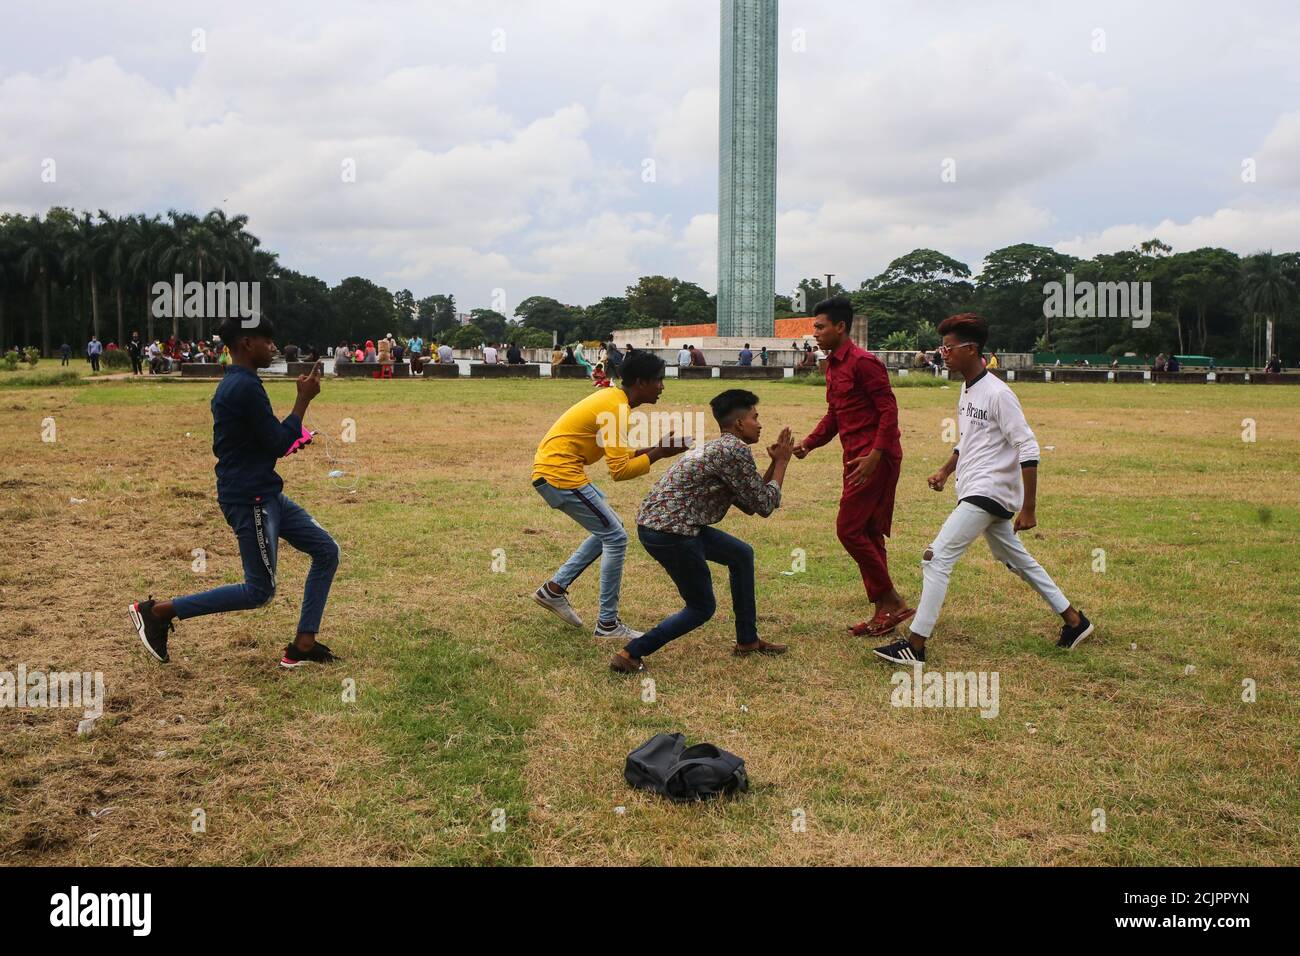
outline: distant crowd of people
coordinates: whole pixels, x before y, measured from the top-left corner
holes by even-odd
[[[166,373],[184,363],[231,364],[230,353],[217,336],[191,341],[173,336],[145,341],[136,330],[124,346],[92,336],[83,351],[94,372],[100,372],[104,354],[123,350],[128,354],[134,375]],[[454,363],[454,347],[446,341],[430,340],[427,345],[419,334],[402,339],[389,333],[382,338],[355,343],[345,341],[326,350],[337,366],[353,363],[393,364],[409,361],[414,374],[420,374],[424,365]],[[620,349],[611,338],[600,345],[596,358],[591,358],[580,344],[556,345],[550,354],[551,366],[581,366],[596,387],[604,387],[619,376],[624,359],[635,349],[630,342]],[[492,342],[475,349],[484,364],[528,364],[518,342]],[[795,367],[824,369],[828,355],[810,342],[791,342]],[[770,365],[775,354],[763,345],[756,354],[747,342],[737,354],[738,366]],[[936,373],[945,366],[937,351],[916,350],[909,368]],[[687,342],[678,351],[677,364],[680,368],[710,365],[704,351]],[[318,362],[322,356],[314,346],[301,347],[291,343],[282,349],[285,362]],[[1146,361],[1156,373],[1177,373],[1183,367],[1178,355],[1162,352]],[[1261,370],[1268,374],[1280,374],[1285,368],[1278,354],[1272,354]],[[66,341],[58,348],[62,366],[70,364],[73,348]],[[985,365],[990,370],[999,368],[998,353],[990,350]],[[1069,363],[1073,367],[1093,367],[1085,356]],[[1121,367],[1118,357],[1109,362],[1111,370]],[[1215,358],[1209,358],[1209,370],[1216,368]],[[1053,367],[1064,365],[1058,357]],[[9,351],[24,352],[16,347]]]
[[[192,341],[169,336],[165,339],[143,340],[139,332],[134,330],[124,347],[113,341],[104,344],[94,334],[84,348],[84,353],[94,372],[99,372],[106,353],[125,351],[129,358],[133,375],[143,375],[147,366],[148,374],[165,374],[181,363],[207,363],[230,364],[230,352],[217,337]],[[60,365],[69,365],[73,349],[65,341],[59,348]]]

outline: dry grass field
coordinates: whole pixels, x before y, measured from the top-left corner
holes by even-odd
[[[214,502],[208,383],[143,381],[0,388],[0,669],[103,671],[107,710],[89,735],[77,735],[78,711],[0,708],[0,861],[9,864],[1300,864],[1300,675],[1294,619],[1300,592],[1300,390],[1257,386],[1017,385],[1044,452],[1033,552],[1097,626],[1096,637],[1068,655],[1053,648],[1059,621],[978,542],[958,567],[929,653],[931,669],[999,672],[1000,713],[891,707],[891,671],[843,628],[867,615],[860,579],[833,533],[840,472],[838,442],[790,466],[783,507],[768,521],[733,512],[721,525],[756,547],[760,634],[792,645],[783,659],[735,660],[725,575],[714,574],[720,611],[710,623],[653,656],[654,702],[644,701],[642,683],[607,672],[612,647],[545,614],[528,597],[581,539],[577,527],[538,498],[527,481],[534,447],[554,418],[590,388],[579,381],[327,381],[307,421],[329,438],[281,463],[287,492],[337,538],[344,554],[321,634],[345,662],[286,674],[274,665],[295,624],[307,559],[283,546],[277,596],[266,609],[179,623],[165,668],[143,654],[125,613],[134,598],[172,596],[240,579],[237,547]],[[954,503],[923,480],[948,453],[941,434],[956,388],[899,387],[905,457],[890,555],[900,591],[919,597],[919,557]],[[661,729],[713,742],[746,758],[753,789],[729,804],[680,806],[628,789],[621,776],[626,753]],[[623,581],[623,617],[642,630],[679,605],[675,589],[633,538]],[[820,387],[756,382],[770,436],[784,423],[804,435],[824,408]],[[614,485],[600,465],[591,473],[629,525],[652,477]],[[660,408],[693,411],[720,389],[717,383],[669,381]],[[594,567],[574,586],[575,606],[593,622],[598,578]],[[289,411],[292,385],[268,385],[276,410]],[[795,548],[807,552],[806,572],[786,576]],[[207,551],[207,573],[192,571],[194,548]],[[344,419],[356,421],[356,443],[340,441]],[[54,418],[57,441],[42,442],[43,419]],[[1243,441],[1243,418],[1255,421],[1256,441]]]

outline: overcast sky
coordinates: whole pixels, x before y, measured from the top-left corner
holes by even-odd
[[[675,274],[715,291],[719,5],[715,0],[489,0],[152,3],[5,0],[0,38],[0,211],[37,212],[56,204],[115,213],[220,207],[250,216],[250,229],[290,267],[333,282],[355,273],[418,296],[452,291],[462,309],[490,306],[494,289],[504,289],[507,313],[530,293],[586,305],[647,273]],[[1156,234],[1180,251],[1214,243],[1241,252],[1300,249],[1300,12],[1294,0],[1223,2],[1002,2],[782,0],[780,6],[777,288],[788,292],[801,277],[832,271],[853,287],[914,247],[934,247],[977,267],[987,251],[1027,240],[1081,255],[1124,249]],[[56,182],[41,182],[44,159],[56,160]],[[956,182],[941,180],[946,159],[955,160]],[[1244,160],[1253,160],[1255,182],[1243,182]],[[355,182],[342,181],[348,159],[355,161]],[[645,160],[654,160],[654,182],[644,181]]]

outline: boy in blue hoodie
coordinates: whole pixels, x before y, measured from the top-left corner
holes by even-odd
[[[296,638],[285,647],[280,666],[291,670],[309,662],[328,663],[337,659],[316,637],[339,557],[339,548],[330,535],[301,507],[282,494],[283,482],[275,471],[275,462],[304,438],[302,419],[320,389],[320,367],[297,379],[297,401],[288,418],[277,419],[256,370],[270,366],[275,349],[273,327],[263,316],[249,329],[237,317],[224,320],[219,334],[230,351],[232,362],[211,400],[218,505],[238,540],[245,582],[166,601],[145,600],[130,604],[129,612],[138,635],[148,652],[160,662],[168,663],[167,639],[176,619],[255,608],[267,604],[275,594],[278,543],[281,538],[311,557]]]

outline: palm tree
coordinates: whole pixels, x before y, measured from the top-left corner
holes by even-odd
[[[172,241],[164,251],[160,263],[165,270],[178,269],[183,273],[187,270],[197,274],[197,280],[201,285],[204,281],[204,267],[212,264],[218,249],[218,242],[212,231],[196,215],[169,210],[168,215],[172,222]],[[204,332],[204,310],[200,308],[195,325],[195,339],[202,339]],[[173,335],[177,334],[179,318],[179,309],[175,309],[173,319]]]
[[[1258,252],[1242,261],[1242,298],[1246,307],[1252,314],[1252,362],[1256,365],[1264,364],[1258,359],[1269,360],[1274,349],[1274,323],[1296,296],[1298,287],[1285,270],[1283,258],[1270,251]],[[1266,341],[1262,357],[1256,352],[1257,334],[1255,327],[1256,315],[1263,316],[1266,322]]]
[[[127,217],[115,218],[102,209],[98,212],[101,222],[97,235],[102,253],[102,261],[113,284],[116,304],[117,326],[117,341],[120,347],[126,347],[126,334],[124,316],[124,284],[129,274],[131,223]]]
[[[230,219],[222,209],[213,209],[203,218],[204,227],[213,235],[215,260],[220,262],[221,282],[227,281],[227,271],[232,272],[236,278],[246,270],[251,260],[251,253],[258,240],[243,231],[249,219],[247,215],[239,214]],[[248,245],[248,239],[252,240],[253,246]]]
[[[89,279],[92,311],[92,335],[99,338],[98,270],[99,260],[102,255],[102,240],[98,238],[96,225],[89,213],[83,213],[76,221],[75,226],[64,248],[64,271],[68,278]],[[79,296],[78,313],[82,301]]]
[[[17,266],[18,248],[16,236],[21,217],[0,216],[0,354],[8,341],[5,325],[6,294],[16,287],[21,278]]]
[[[256,248],[260,243],[256,238],[245,234],[248,238],[248,242],[250,253],[249,268],[252,279],[260,284],[261,311],[265,313],[267,304],[273,304],[277,301],[280,288],[278,254]]]
[[[23,221],[17,233],[22,249],[18,259],[18,266],[23,279],[34,288],[40,300],[42,353],[46,358],[51,355],[49,312],[50,284],[55,279],[61,277],[66,237],[66,230],[48,214],[44,220],[38,214]]]
[[[130,219],[128,267],[132,280],[144,286],[145,317],[148,342],[156,339],[152,294],[153,282],[162,273],[158,262],[169,239],[170,231],[157,214],[150,216],[138,215]]]

